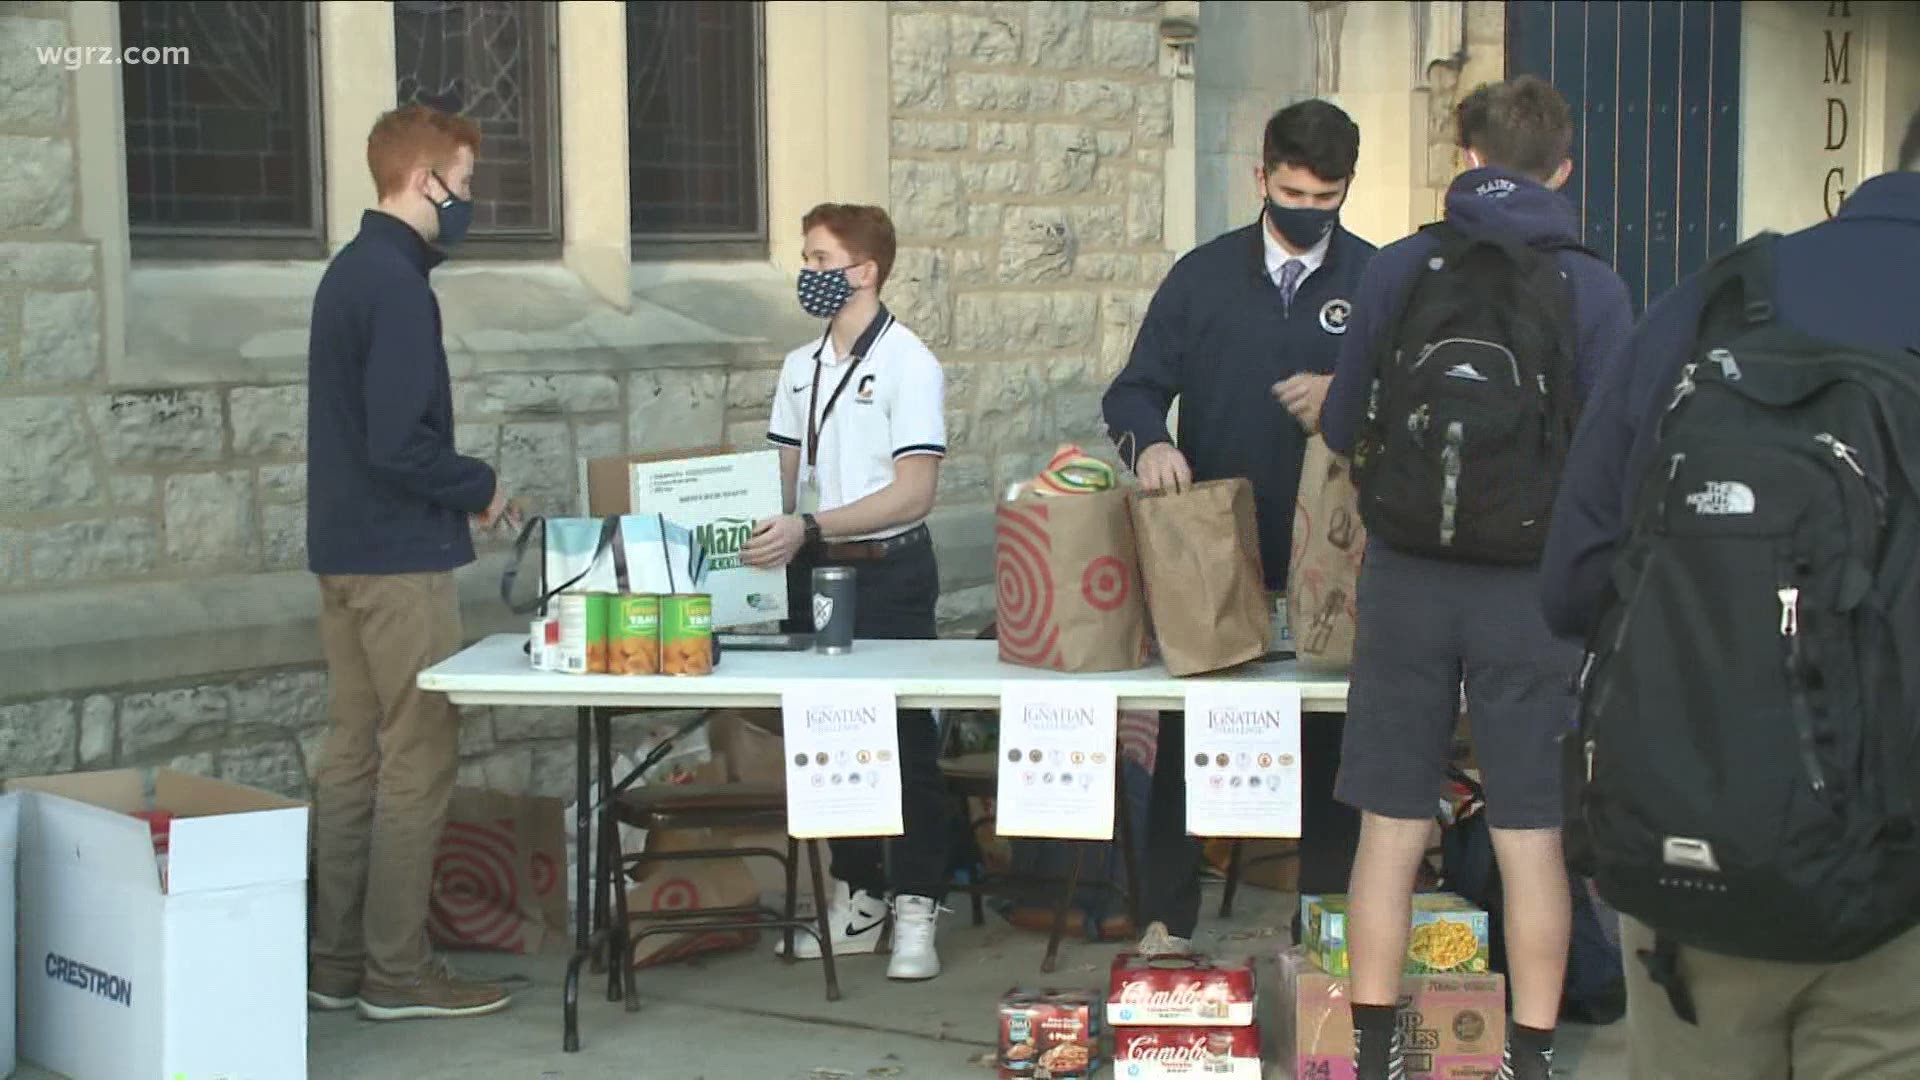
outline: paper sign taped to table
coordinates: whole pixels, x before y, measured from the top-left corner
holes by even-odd
[[[1301,831],[1301,701],[1298,687],[1196,683],[1187,689],[1185,720],[1187,830],[1191,835],[1242,838],[1299,838]]]
[[[782,695],[789,835],[803,839],[896,836],[904,834],[895,698],[889,688],[803,680]]]
[[[998,836],[1098,840],[1110,840],[1113,834],[1115,781],[1117,761],[1117,697],[1112,690],[1101,691],[1070,683],[1008,682],[1002,688],[995,832]]]

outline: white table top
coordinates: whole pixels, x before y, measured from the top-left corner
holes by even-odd
[[[1246,665],[1230,672],[1176,679],[1158,665],[1124,673],[1066,674],[999,663],[996,642],[975,640],[859,641],[848,655],[828,656],[811,652],[728,652],[712,675],[702,677],[573,675],[533,671],[524,652],[525,635],[492,636],[420,674],[419,685],[463,705],[661,708],[778,708],[784,689],[801,680],[879,683],[893,688],[901,708],[998,708],[1005,683],[1072,681],[1116,692],[1121,708],[1184,709],[1186,689],[1201,681],[1298,685],[1305,711],[1342,712],[1346,709],[1347,677],[1300,672],[1293,662]]]

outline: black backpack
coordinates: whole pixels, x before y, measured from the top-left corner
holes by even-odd
[[[1532,566],[1540,558],[1558,482],[1577,420],[1571,287],[1556,256],[1560,250],[1585,250],[1570,242],[1539,247],[1493,236],[1471,236],[1442,221],[1421,230],[1437,239],[1437,249],[1407,284],[1376,359],[1375,378],[1355,467],[1364,524],[1371,535],[1403,553],[1482,563]]]
[[[1693,353],[1661,415],[1610,583],[1610,597],[1579,678],[1579,734],[1564,739],[1569,860],[1592,873],[1607,902],[1655,930],[1657,947],[1642,956],[1682,1017],[1692,1021],[1691,1001],[1673,963],[1680,945],[1736,957],[1788,962],[1842,962],[1862,956],[1920,923],[1920,841],[1915,828],[1920,657],[1920,355],[1886,354],[1809,338],[1773,322],[1772,240],[1766,235],[1739,247],[1707,271],[1707,301]]]

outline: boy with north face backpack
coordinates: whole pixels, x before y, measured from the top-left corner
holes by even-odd
[[[1785,237],[1761,235],[1728,254],[1657,303],[1609,369],[1575,441],[1553,520],[1543,579],[1544,608],[1555,629],[1587,637],[1579,732],[1566,740],[1569,852],[1622,914],[1634,1077],[1920,1077],[1920,473],[1920,115],[1915,115],[1903,143],[1900,169],[1861,184],[1831,220]]]
[[[1446,780],[1448,750],[1464,692],[1502,879],[1513,1016],[1501,1078],[1548,1077],[1569,943],[1570,897],[1560,841],[1561,807],[1557,738],[1571,723],[1579,643],[1556,638],[1540,612],[1537,566],[1567,449],[1602,356],[1632,327],[1626,287],[1607,265],[1580,247],[1575,209],[1558,191],[1570,174],[1571,116],[1552,85],[1526,77],[1476,89],[1457,109],[1458,138],[1469,166],[1447,193],[1445,220],[1379,252],[1362,281],[1340,360],[1319,420],[1329,448],[1353,455],[1369,542],[1358,586],[1359,614],[1337,797],[1363,811],[1362,837],[1350,886],[1350,933],[1357,1076],[1363,1080],[1397,1080],[1405,1074],[1397,1009],[1411,894]]]

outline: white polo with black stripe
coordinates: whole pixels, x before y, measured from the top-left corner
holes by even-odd
[[[848,358],[836,356],[832,340],[800,346],[786,356],[774,397],[768,435],[772,444],[801,450],[804,483],[808,410],[811,401],[821,418],[816,479],[821,511],[841,508],[881,490],[893,482],[895,461],[915,455],[945,456],[944,377],[939,362],[923,342],[896,319],[880,333],[868,355],[860,359],[846,390],[828,413],[828,400],[847,373]],[[848,540],[881,540],[910,530],[923,523],[918,521]],[[814,395],[817,352],[819,393]]]

